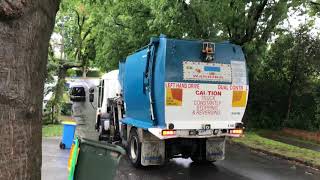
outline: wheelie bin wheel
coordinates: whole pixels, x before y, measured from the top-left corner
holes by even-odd
[[[59,144],[60,149],[65,149],[65,144],[61,142],[60,141],[60,146]]]

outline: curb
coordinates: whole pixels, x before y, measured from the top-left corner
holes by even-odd
[[[320,170],[320,165],[319,165],[302,160],[297,158],[289,157],[286,156],[281,154],[268,151],[267,151],[263,149],[256,148],[248,146],[242,143],[231,141],[233,140],[229,140],[228,143],[232,145],[238,145],[244,148],[248,148],[247,149],[263,153],[267,155],[268,155],[276,157],[293,162],[306,166],[313,168],[317,170]]]
[[[42,137],[42,140],[60,140],[63,138],[60,136],[51,136],[47,137]]]

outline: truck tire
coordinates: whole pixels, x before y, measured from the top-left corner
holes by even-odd
[[[191,155],[191,159],[194,163],[199,164],[209,164],[215,161],[208,161],[206,158],[206,146],[205,141],[203,144],[203,142],[199,144],[199,148],[200,148],[198,152],[199,153],[197,153],[192,156]]]
[[[216,161],[209,161],[204,158],[206,157],[200,157],[202,158],[196,157],[191,157],[191,159],[194,163],[199,164],[209,164],[214,162]]]
[[[131,162],[134,167],[141,167],[141,142],[138,135],[137,131],[134,127],[130,132],[128,144],[127,149],[129,157],[129,158]]]

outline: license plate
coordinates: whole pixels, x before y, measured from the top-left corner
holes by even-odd
[[[200,129],[202,130],[198,130],[198,135],[201,136],[212,135],[213,134],[213,130],[204,130]]]

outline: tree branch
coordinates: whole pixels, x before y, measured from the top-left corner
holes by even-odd
[[[80,17],[79,13],[75,10],[73,8],[73,12],[74,10],[77,16],[77,23],[79,27],[81,26],[80,23]]]
[[[81,67],[82,67],[80,64],[72,62],[63,62],[65,63],[61,64],[62,68],[67,70],[68,69],[76,67],[80,68]]]
[[[251,40],[253,38],[255,31],[257,27],[258,20],[259,20],[268,1],[269,0],[263,0],[256,8],[252,6],[249,11],[248,15],[248,22],[245,35],[244,36],[240,41],[240,45],[242,45],[247,42]]]
[[[320,3],[314,1],[310,1],[311,4],[318,6],[320,6]]]
[[[232,35],[229,25],[227,25],[227,29],[230,40],[232,37]]]
[[[90,34],[93,27],[92,26],[90,27],[89,28],[85,33],[82,39],[83,42],[89,34]]]

